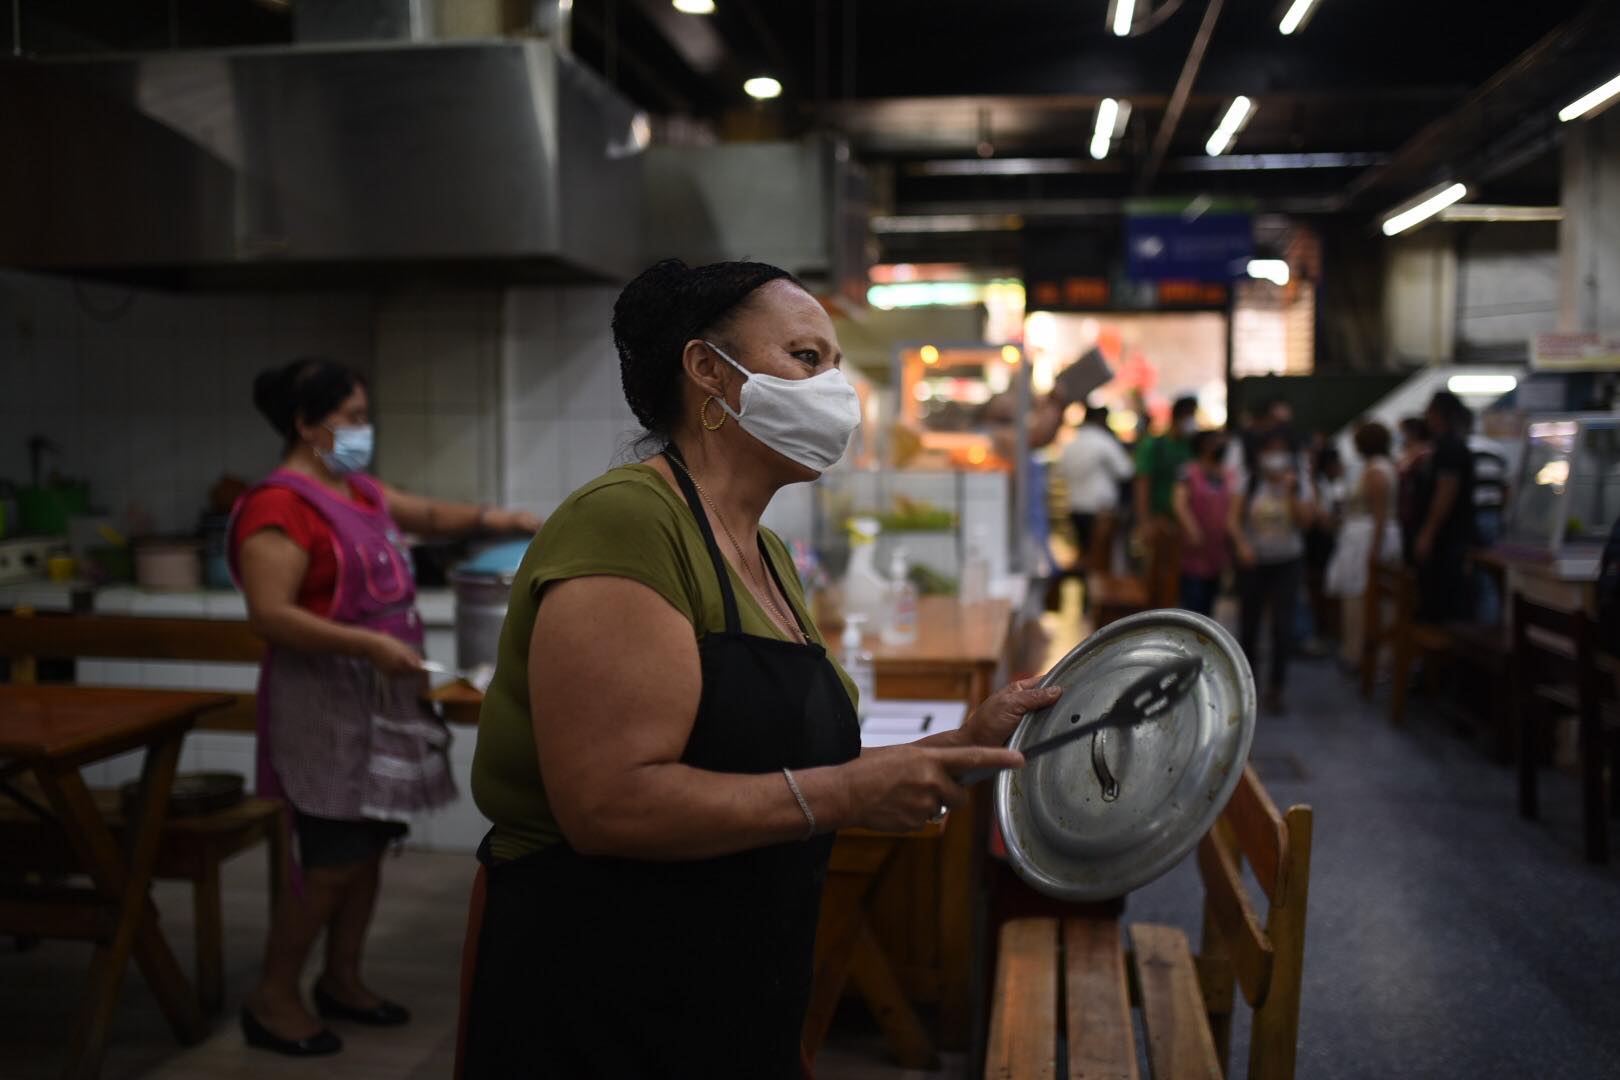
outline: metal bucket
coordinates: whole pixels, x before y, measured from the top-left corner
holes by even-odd
[[[456,667],[461,672],[471,671],[485,664],[493,666],[496,661],[511,588],[530,542],[526,540],[498,544],[483,551],[446,575],[455,597]]]
[[[500,638],[506,615],[513,574],[495,575],[455,571],[447,576],[454,592],[455,609],[456,665],[458,670],[466,672],[484,664],[495,664],[497,657]]]

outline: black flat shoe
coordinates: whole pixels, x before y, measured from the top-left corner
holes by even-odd
[[[402,1006],[386,1000],[372,1008],[359,1008],[342,1003],[327,993],[317,984],[312,993],[318,1014],[325,1019],[342,1019],[369,1026],[383,1027],[402,1026],[410,1021],[410,1012]]]
[[[305,1057],[329,1055],[339,1052],[342,1048],[342,1040],[330,1030],[323,1029],[314,1035],[300,1040],[283,1039],[267,1029],[245,1006],[241,1013],[241,1025],[247,1045],[289,1056]]]

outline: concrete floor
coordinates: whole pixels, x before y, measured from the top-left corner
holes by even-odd
[[[1410,726],[1392,730],[1379,707],[1368,708],[1330,661],[1300,663],[1291,674],[1292,714],[1260,718],[1254,762],[1279,805],[1310,802],[1316,818],[1298,1076],[1305,1080],[1348,1078],[1586,1078],[1620,1077],[1620,866],[1592,867],[1582,861],[1576,784],[1560,773],[1544,773],[1544,821],[1530,824],[1516,816],[1513,777],[1416,701]],[[383,1035],[347,1027],[345,1053],[313,1065],[244,1049],[234,1012],[254,977],[266,918],[262,860],[249,854],[231,864],[224,875],[228,1010],[208,1042],[188,1050],[176,1046],[137,971],[126,980],[103,1075],[108,1078],[448,1077],[452,1063],[456,974],[471,862],[455,856],[411,854],[389,862],[368,971],[375,986],[412,1006],[418,1019],[406,1029]],[[89,953],[86,947],[48,942],[26,953],[0,952],[0,1077],[11,1080],[58,1075]],[[966,1062],[952,1057],[941,1074],[904,1073],[887,1065],[877,1033],[855,1013],[844,1019],[818,1065],[822,1080],[963,1076]],[[1195,867],[1186,864],[1131,897],[1125,917],[1198,928],[1200,895]],[[183,964],[191,964],[189,894],[184,887],[164,884],[156,892],[164,926]],[[1235,1032],[1234,1075],[1242,1076],[1248,1024],[1241,1009]]]
[[[1314,809],[1314,842],[1297,1076],[1310,1080],[1365,1078],[1591,1078],[1620,1076],[1620,866],[1594,867],[1582,861],[1578,784],[1560,772],[1543,771],[1542,822],[1517,817],[1513,771],[1491,761],[1418,699],[1408,728],[1396,730],[1387,721],[1382,697],[1369,708],[1332,661],[1311,661],[1290,671],[1290,714],[1260,717],[1251,759],[1279,807],[1308,802]],[[1130,897],[1125,918],[1199,926],[1199,892],[1196,868],[1187,863]],[[1244,1075],[1248,1015],[1241,1009],[1234,1037],[1234,1075]]]

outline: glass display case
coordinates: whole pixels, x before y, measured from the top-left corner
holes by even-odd
[[[949,470],[886,470],[830,470],[814,486],[812,539],[824,569],[835,581],[843,576],[849,560],[849,521],[853,516],[875,520],[880,530],[876,543],[876,566],[886,574],[895,548],[904,548],[911,564],[927,571],[921,587],[925,593],[955,594],[966,548],[978,544],[993,576],[1007,573],[1011,523],[1009,474],[1002,472],[969,472]]]
[[[1560,577],[1595,576],[1598,556],[1620,511],[1620,417],[1612,414],[1577,414],[1532,420],[1528,428],[1519,479],[1514,488],[1505,544],[1514,553],[1557,563]]]

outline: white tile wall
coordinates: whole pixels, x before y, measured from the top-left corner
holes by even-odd
[[[166,532],[191,528],[210,488],[223,471],[253,480],[275,464],[280,441],[251,407],[251,380],[259,370],[302,354],[322,352],[367,373],[373,369],[373,298],[368,294],[173,294],[6,271],[0,281],[0,478],[27,482],[27,437],[41,433],[64,450],[48,467],[89,480],[95,502],[135,526]]]
[[[616,287],[570,287],[543,289],[516,289],[507,291],[502,345],[501,395],[506,469],[504,500],[510,504],[548,514],[573,490],[623,460],[623,451],[639,428],[623,399],[616,353],[612,343],[610,322]]]
[[[502,293],[492,290],[447,292],[404,291],[383,297],[376,314],[376,376],[374,390],[378,432],[378,474],[387,481],[408,491],[456,501],[499,502],[502,490],[500,383],[502,335]]]

